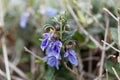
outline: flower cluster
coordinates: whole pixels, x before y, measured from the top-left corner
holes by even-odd
[[[42,51],[45,51],[45,55],[46,55],[43,59],[44,62],[47,62],[48,65],[52,67],[57,67],[55,68],[59,69],[59,62],[62,58],[61,53],[61,49],[63,45],[61,41],[57,38],[53,38],[55,33],[55,31],[51,30],[53,31],[51,31],[47,33],[43,33],[42,37],[43,36],[42,42],[40,48],[41,46]],[[72,64],[76,66],[78,65],[78,61],[77,60],[75,51],[69,48],[66,48],[63,58],[68,58],[68,61]]]

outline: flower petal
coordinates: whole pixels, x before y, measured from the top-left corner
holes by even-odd
[[[48,47],[46,51],[46,55],[51,54],[55,56],[56,56],[57,59],[60,58],[60,48],[58,44],[58,43],[62,43],[59,41],[54,40],[54,41],[51,42]]]
[[[57,10],[54,8],[48,7],[45,12],[46,15],[51,16],[55,16],[57,14]]]
[[[58,58],[60,54],[60,48],[58,46],[54,46],[53,50],[53,54]]]
[[[76,66],[78,65],[78,62],[76,56],[72,55],[70,55],[69,54],[68,59],[70,62],[72,64]]]
[[[52,56],[50,58],[49,56],[48,63],[47,64],[52,67],[54,67],[54,66],[58,69],[59,69],[58,64],[58,59],[57,61],[56,57]]]
[[[76,55],[75,51],[74,50],[70,50],[69,48],[68,53],[74,56]]]
[[[51,47],[47,47],[46,52],[47,57],[48,56],[53,55],[53,52]]]
[[[69,55],[67,51],[64,55],[64,57],[69,57],[67,56]]]
[[[59,68],[58,63],[58,59],[56,62],[55,68],[56,66],[57,71]]]
[[[50,35],[50,33],[45,33],[41,35],[45,38],[48,38]]]
[[[43,59],[43,62],[47,62],[48,58],[46,55]]]
[[[28,19],[28,18],[30,15],[31,14],[27,11],[23,13],[20,19],[20,27],[22,28],[26,28],[27,23]]]
[[[49,40],[47,39],[43,39],[41,44],[41,48],[44,52],[44,49],[48,46],[49,42]]]
[[[56,44],[57,46],[62,47],[62,43],[58,40],[57,39]]]

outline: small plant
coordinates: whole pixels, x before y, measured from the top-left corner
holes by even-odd
[[[70,32],[68,31],[71,29],[67,30],[68,27],[66,26],[67,24],[67,19],[66,21],[65,17],[61,16],[57,18],[55,16],[53,19],[53,24],[50,24],[44,27],[45,28],[45,32],[42,34],[43,38],[41,41],[42,41],[41,46],[40,46],[42,50],[43,51],[44,51],[46,56],[43,59],[44,62],[47,62],[48,65],[52,67],[56,67],[58,70],[59,68],[60,61],[64,62],[64,61],[68,61],[72,64],[76,66],[78,65],[78,61],[76,56],[76,52],[73,49],[74,44],[75,42],[73,40],[69,39],[65,41],[64,38],[70,35],[62,36],[65,35],[66,32]],[[67,57],[67,60],[66,59]]]

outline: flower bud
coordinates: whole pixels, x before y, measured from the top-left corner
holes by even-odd
[[[65,30],[68,31],[70,30],[70,25],[68,24],[65,25]]]
[[[59,31],[60,31],[60,25],[56,24],[58,25],[55,25],[56,30]]]

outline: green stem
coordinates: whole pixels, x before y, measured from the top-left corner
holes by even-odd
[[[60,38],[62,41],[62,22],[60,22]]]

